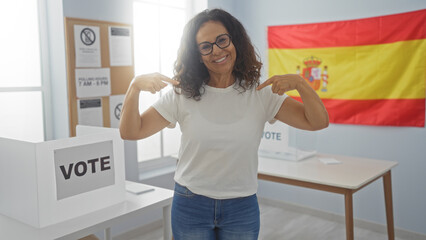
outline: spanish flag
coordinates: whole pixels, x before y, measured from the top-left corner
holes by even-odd
[[[332,123],[351,124],[425,127],[426,61],[426,9],[417,11],[355,20],[308,24],[273,26],[268,27],[268,48],[269,76],[291,73],[298,73],[315,89],[327,108]],[[289,91],[287,94],[301,101],[297,91]]]

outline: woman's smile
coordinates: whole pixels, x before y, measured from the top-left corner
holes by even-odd
[[[220,64],[224,63],[225,61],[226,63],[225,59],[226,61],[229,55],[225,55],[227,56],[224,56],[218,59],[213,61],[214,62]]]

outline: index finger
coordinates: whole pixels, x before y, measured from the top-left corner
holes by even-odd
[[[271,85],[272,79],[271,78],[267,80],[261,84],[256,88],[256,90],[260,90],[269,85],[270,83]]]
[[[167,83],[169,83],[173,85],[178,85],[180,82],[173,79],[169,78],[165,76],[163,76],[161,80]]]

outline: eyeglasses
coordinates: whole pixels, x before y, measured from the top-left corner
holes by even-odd
[[[221,49],[223,49],[229,46],[231,42],[231,37],[230,35],[225,33],[226,34],[222,34],[216,37],[216,41],[214,42],[203,42],[198,45],[199,50],[200,54],[204,56],[207,55],[211,54],[213,50],[213,46],[214,44],[218,46]]]

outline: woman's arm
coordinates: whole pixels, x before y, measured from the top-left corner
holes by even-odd
[[[284,75],[278,75],[272,77],[257,87],[258,91],[268,85],[272,85],[272,91],[277,94],[282,95],[286,92],[292,90],[297,90],[302,98],[303,103],[297,101],[288,96],[284,101],[275,117],[277,119],[291,126],[305,130],[319,130],[325,128],[329,125],[329,121],[328,114],[321,100],[317,94],[302,77],[296,74],[288,74]]]
[[[140,114],[139,111],[139,95],[141,91],[148,91],[154,94],[168,85],[164,82],[168,82],[175,85],[180,83],[158,73],[153,74],[143,75],[134,78],[126,94],[123,105],[120,122],[120,133],[122,138],[128,140],[136,140],[148,137],[160,131],[170,123],[163,117],[152,107],[148,108],[144,113]]]

